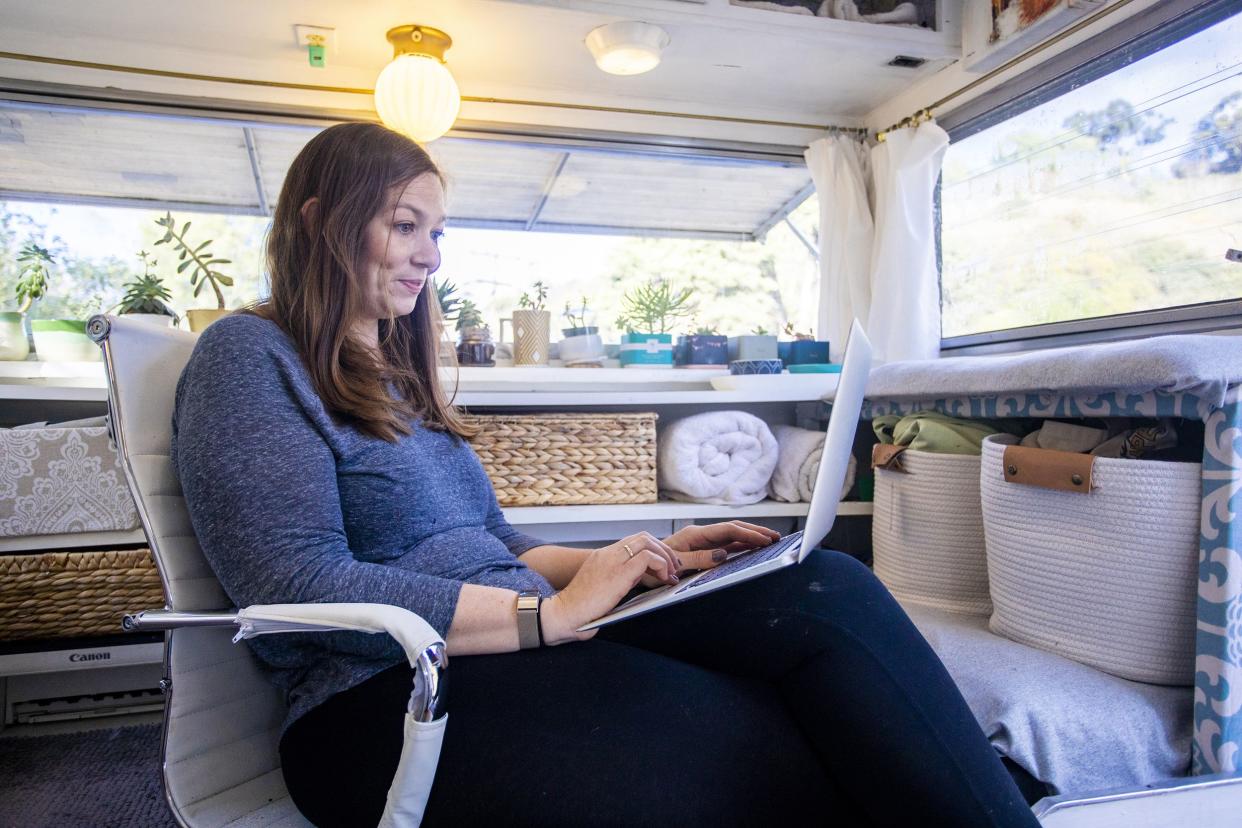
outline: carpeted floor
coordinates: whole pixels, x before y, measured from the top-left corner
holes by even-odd
[[[150,724],[49,736],[0,738],[0,826],[16,828],[161,828],[176,827],[164,798],[159,768],[160,724]]]

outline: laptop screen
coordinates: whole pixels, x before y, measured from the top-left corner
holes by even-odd
[[[824,446],[805,526],[798,558],[800,563],[828,533],[834,522],[861,413],[861,409],[872,360],[872,346],[859,322],[854,320],[847,343],[843,366],[833,403]]]

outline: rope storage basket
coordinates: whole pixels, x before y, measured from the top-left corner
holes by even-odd
[[[655,503],[657,499],[656,464],[656,413],[477,415],[466,418],[482,429],[471,442],[493,484],[500,506],[615,504]]]
[[[1122,678],[1158,684],[1187,685],[1193,682],[1201,496],[1200,464],[1109,458],[1003,445],[990,438],[983,443],[981,491],[993,609],[991,631],[1011,639],[1082,662]]]
[[[165,605],[160,580],[149,550],[142,549],[116,551],[50,552],[37,554],[0,556],[0,639],[58,638],[120,633],[122,615]]]
[[[907,450],[899,454],[900,469],[876,467],[872,530],[875,574],[899,601],[959,613],[986,616],[992,612],[980,501],[978,456]]]

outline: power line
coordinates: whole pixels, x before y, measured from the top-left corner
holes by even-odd
[[[1080,130],[1070,130],[1054,136],[1025,154],[1014,157],[960,180],[944,186],[944,189],[949,189],[990,174],[1022,161],[1059,147],[1079,137],[1086,137],[1087,133]],[[1235,73],[1168,99],[1159,104],[1147,108],[1134,111],[1124,117],[1108,121],[1105,126],[1110,126],[1155,110],[1160,106],[1166,105],[1212,87],[1242,74],[1242,72]],[[1242,61],[1231,66],[1182,85],[1141,102],[1140,106],[1148,102],[1162,98],[1179,89],[1242,66]]]

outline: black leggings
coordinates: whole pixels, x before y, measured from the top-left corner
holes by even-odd
[[[895,601],[864,565],[838,552],[816,552],[802,564],[604,629],[593,641],[507,654],[450,658],[450,716],[424,825],[578,826],[827,824],[844,825],[1037,826],[1035,819],[940,662]],[[412,685],[411,669],[402,664],[333,697],[291,725],[280,744],[284,774],[293,800],[306,817],[321,827],[376,824],[401,750],[402,720]]]

